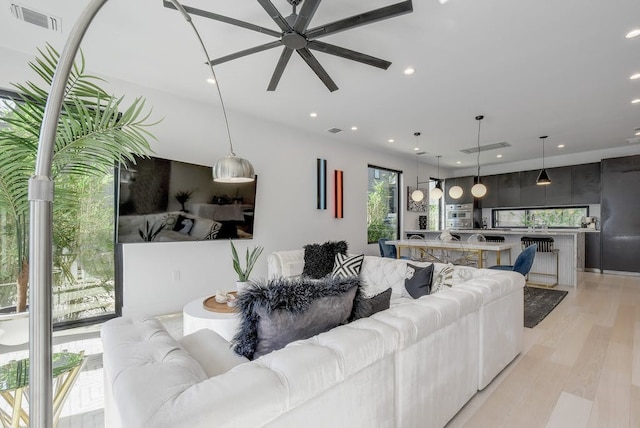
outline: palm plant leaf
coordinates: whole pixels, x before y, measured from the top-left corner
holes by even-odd
[[[112,170],[117,163],[124,162],[135,163],[136,156],[146,157],[152,153],[147,139],[154,137],[147,128],[155,124],[149,122],[150,112],[146,112],[144,100],[138,98],[126,108],[122,98],[113,97],[97,85],[103,80],[86,73],[84,57],[81,53],[72,68],[67,84],[54,144],[52,175],[56,180],[56,194],[54,209],[63,209],[76,203],[73,191],[66,187],[63,177],[67,175],[88,175],[103,174]],[[59,58],[58,52],[48,44],[29,65],[47,85],[41,86],[32,82],[13,85],[21,95],[2,120],[8,125],[0,129],[0,204],[16,225],[16,234],[18,238],[26,236],[29,206],[28,197],[28,179],[34,172],[40,132],[49,90]],[[24,248],[18,248],[19,254],[25,254]],[[25,240],[18,239],[19,244]]]

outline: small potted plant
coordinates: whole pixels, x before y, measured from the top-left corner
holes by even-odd
[[[188,212],[186,209],[185,205],[188,200],[189,200],[193,192],[194,191],[188,190],[181,190],[176,193],[175,198],[181,205],[181,211],[186,213]]]
[[[232,253],[233,266],[238,276],[238,280],[236,281],[237,291],[240,292],[246,287],[251,272],[263,250],[263,246],[256,246],[250,252],[248,247],[246,250],[245,263],[245,268],[243,269],[240,263],[238,253],[232,241],[230,241]]]

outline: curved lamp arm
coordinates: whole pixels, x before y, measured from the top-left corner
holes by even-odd
[[[74,60],[84,35],[92,20],[107,0],[92,0],[74,24],[58,62],[45,108],[39,139],[35,173],[29,181],[30,221],[29,244],[29,281],[31,289],[29,301],[30,333],[29,355],[30,359],[29,377],[30,381],[30,428],[49,428],[53,427],[52,360],[52,222],[54,182],[51,178],[52,160],[55,137],[66,86]]]

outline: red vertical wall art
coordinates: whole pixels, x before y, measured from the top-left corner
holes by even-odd
[[[335,214],[335,218],[344,218],[343,205],[343,170],[334,170],[335,202],[334,206]]]

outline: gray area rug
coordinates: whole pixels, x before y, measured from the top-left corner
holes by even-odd
[[[524,288],[524,326],[528,328],[533,328],[547,316],[563,299],[568,293],[567,291],[547,289],[532,287],[529,286]]]

